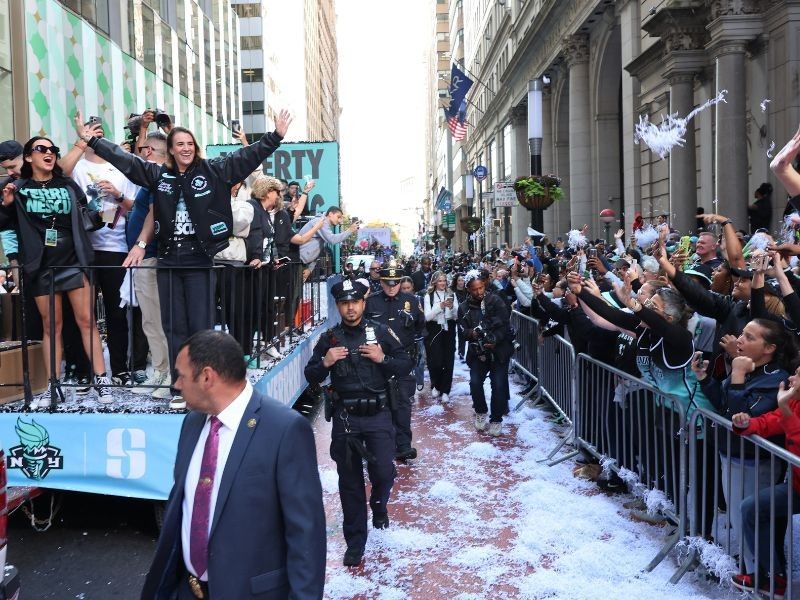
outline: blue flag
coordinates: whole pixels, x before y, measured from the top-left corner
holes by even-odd
[[[452,194],[445,187],[441,187],[439,192],[437,196],[436,205],[437,209],[445,212],[449,212],[452,208]]]
[[[451,67],[451,79],[449,89],[450,103],[446,113],[447,118],[458,114],[460,108],[469,90],[474,83],[469,77],[454,64]]]

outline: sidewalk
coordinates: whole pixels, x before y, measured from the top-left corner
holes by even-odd
[[[495,439],[473,430],[467,368],[456,359],[456,376],[449,404],[430,398],[428,386],[414,407],[414,443],[420,457],[408,465],[400,464],[389,508],[391,527],[385,531],[370,531],[364,563],[355,570],[343,567],[341,562],[345,547],[341,531],[341,514],[335,466],[329,455],[330,426],[320,415],[314,424],[329,532],[326,598],[436,599],[441,598],[476,599],[533,598],[586,599],[658,597],[664,599],[740,597],[728,588],[696,581],[689,573],[677,587],[667,583],[676,565],[670,557],[652,573],[639,572],[657,554],[666,532],[656,527],[631,521],[622,505],[630,496],[608,497],[593,484],[573,477],[571,461],[550,468],[536,462],[558,443],[558,429],[544,419],[546,412],[525,408],[505,419],[503,436]],[[519,400],[512,380],[512,410]]]

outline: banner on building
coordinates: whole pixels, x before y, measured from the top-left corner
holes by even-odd
[[[305,176],[317,182],[308,199],[309,209],[312,214],[323,214],[330,207],[340,205],[340,179],[339,146],[338,142],[283,142],[277,150],[263,162],[263,173],[291,182],[296,180],[303,188]],[[240,144],[227,144],[206,146],[206,157],[212,158],[226,155],[242,148]]]

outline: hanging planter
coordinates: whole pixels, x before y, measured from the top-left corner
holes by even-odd
[[[463,231],[469,234],[475,233],[481,226],[481,222],[480,218],[472,216],[474,217],[465,217],[460,219],[460,223]]]
[[[440,228],[442,237],[443,237],[449,241],[450,240],[454,237],[455,233],[456,232],[451,230],[446,227],[447,226],[442,225]]]
[[[514,187],[519,203],[528,210],[539,209],[546,209],[556,201],[563,199],[563,191],[560,178],[553,175],[533,175],[519,177],[515,180]]]

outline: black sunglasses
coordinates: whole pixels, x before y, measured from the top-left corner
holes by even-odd
[[[37,144],[32,147],[32,150],[44,154],[50,152],[55,155],[60,155],[60,148],[56,146],[48,146]]]

